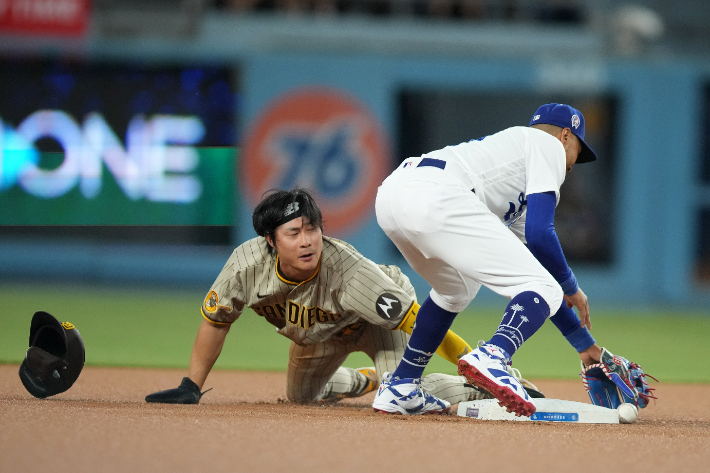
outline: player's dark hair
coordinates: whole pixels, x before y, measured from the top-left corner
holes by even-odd
[[[317,204],[309,192],[301,188],[295,188],[291,190],[272,190],[267,192],[255,209],[252,216],[252,221],[254,229],[259,236],[268,237],[275,242],[275,231],[277,227],[301,215],[311,225],[323,229],[322,214]],[[268,251],[272,251],[271,246]]]

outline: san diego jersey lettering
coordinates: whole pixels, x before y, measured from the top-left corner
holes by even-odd
[[[408,278],[396,267],[376,264],[363,256],[353,247],[345,242],[324,236],[321,263],[313,277],[300,283],[290,281],[277,272],[278,256],[268,251],[268,244],[263,237],[254,238],[236,248],[213,284],[203,303],[202,315],[215,324],[230,324],[238,318],[245,307],[249,307],[276,327],[281,334],[301,345],[311,345],[345,333],[361,319],[394,330],[416,301],[415,292]]]

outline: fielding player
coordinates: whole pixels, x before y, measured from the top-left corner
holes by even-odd
[[[278,191],[263,199],[253,213],[253,225],[258,236],[237,247],[214,282],[202,305],[203,320],[193,346],[188,375],[179,387],[146,396],[147,402],[198,403],[201,396],[200,390],[219,355],[231,325],[247,306],[276,327],[278,332],[292,340],[288,361],[287,397],[294,402],[334,401],[346,397],[357,397],[374,390],[385,372],[394,370],[403,353],[418,310],[415,292],[407,277],[395,266],[378,265],[363,256],[347,243],[323,236],[321,212],[312,197],[305,191],[297,189],[290,191]],[[425,413],[432,405],[438,411],[461,401],[479,398],[483,395],[460,376],[431,374],[416,382],[424,388],[406,413]],[[449,331],[443,335],[439,353],[453,363],[472,349],[460,338]],[[350,369],[341,366],[349,354],[361,350],[374,361],[375,368]]]
[[[552,314],[552,321],[580,354],[585,370],[585,384],[593,403],[605,405],[617,386],[626,400],[644,408],[650,396],[640,367],[599,347],[588,331],[591,327],[588,302],[564,256],[554,229],[554,212],[560,196],[560,186],[575,163],[596,161],[596,155],[584,141],[585,123],[581,112],[567,105],[547,103],[536,111],[528,127],[513,127],[489,136],[405,160],[380,186],[376,201],[378,223],[399,249],[409,263],[433,288],[419,310],[416,326],[398,368],[381,385],[373,405],[378,410],[395,403],[405,410],[418,387],[417,381],[457,314],[469,304],[483,285],[510,299],[501,323],[493,337],[485,344],[462,357],[458,362],[459,372],[471,383],[493,394],[508,410],[520,415],[532,415],[536,408],[519,381],[506,370],[514,353]],[[578,308],[580,319],[571,308]]]

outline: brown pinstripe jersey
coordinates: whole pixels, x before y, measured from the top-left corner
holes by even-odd
[[[245,307],[249,307],[276,327],[281,334],[301,345],[309,345],[324,341],[363,320],[392,329],[397,328],[405,316],[415,306],[416,294],[408,278],[395,266],[378,265],[363,256],[352,246],[342,241],[324,236],[320,265],[313,277],[300,283],[289,281],[278,272],[278,256],[268,251],[268,244],[263,237],[254,238],[236,248],[215,281],[202,305],[202,314],[208,321],[218,324],[230,324],[238,318]]]

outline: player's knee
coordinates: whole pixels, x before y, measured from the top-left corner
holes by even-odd
[[[520,292],[530,291],[534,292],[541,296],[549,306],[550,312],[548,316],[554,315],[562,304],[564,294],[559,284],[550,277],[550,281],[541,282],[523,290]]]
[[[312,396],[308,393],[301,393],[287,392],[287,399],[291,402],[299,404],[308,404],[316,402],[319,398],[316,396]]]
[[[470,294],[460,295],[456,294],[452,295],[443,295],[433,289],[432,288],[429,295],[433,302],[440,308],[449,312],[458,313],[464,310],[469,304],[473,298],[468,295]]]
[[[560,286],[557,282],[553,288],[552,287],[553,294],[548,304],[550,305],[550,316],[555,314],[559,309],[563,301],[564,295],[563,291]]]
[[[287,383],[286,396],[289,401],[295,403],[302,404],[306,404],[311,403],[316,401],[317,395],[313,395],[311,389],[308,389],[298,383]]]

